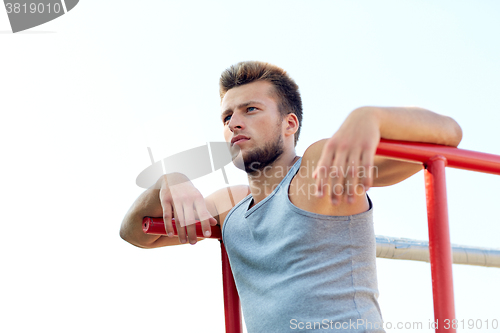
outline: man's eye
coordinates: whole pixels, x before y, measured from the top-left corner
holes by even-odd
[[[253,111],[257,108],[255,107],[249,107],[248,106],[247,111]]]
[[[230,120],[231,116],[229,115],[225,117],[223,121],[225,125],[229,120]]]

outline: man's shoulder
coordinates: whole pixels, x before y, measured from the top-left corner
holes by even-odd
[[[250,194],[250,189],[248,185],[234,185],[228,187],[222,188],[216,191],[210,195],[206,198],[207,205],[214,206],[217,216],[214,216],[218,221],[221,226],[227,215],[232,208],[247,196]]]
[[[311,144],[306,150],[302,158],[300,167],[291,182],[289,189],[289,197],[292,204],[301,209],[314,213],[333,216],[343,216],[357,214],[367,210],[368,204],[366,196],[362,196],[352,204],[347,204],[344,199],[337,205],[332,205],[328,194],[321,197],[316,197],[316,180],[313,176],[314,171],[322,154],[325,145],[328,139],[323,139]]]
[[[316,197],[316,183],[313,174],[322,152],[326,139],[315,142],[307,148],[302,157],[301,163],[299,168],[291,181],[288,194],[291,202],[297,207],[310,212],[319,213],[325,213],[325,210],[319,209],[327,203],[325,197],[321,198]]]
[[[310,182],[310,181],[314,182],[313,177],[313,173],[320,158],[325,144],[328,139],[322,139],[312,144],[307,148],[302,157],[301,164],[297,173],[294,179],[298,177],[305,181]]]

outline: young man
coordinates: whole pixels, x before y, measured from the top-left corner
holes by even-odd
[[[120,233],[122,238],[136,246],[148,248],[198,242],[193,222],[200,219],[204,233],[210,235],[210,225],[220,224],[241,301],[248,332],[279,332],[308,330],[354,332],[383,332],[381,315],[377,300],[378,296],[375,260],[375,241],[372,216],[372,204],[366,192],[371,186],[387,186],[400,182],[422,169],[420,164],[374,156],[380,138],[441,144],[456,147],[462,139],[461,127],[452,119],[417,107],[361,107],[351,112],[338,131],[330,138],[311,144],[302,157],[296,156],[294,148],[299,136],[302,117],[302,105],[297,85],[282,69],[264,62],[241,62],[224,71],[220,79],[221,115],[225,140],[240,151],[242,159],[237,165],[248,173],[249,186],[235,186],[220,190],[204,199],[199,192],[183,174],[178,173],[162,176],[155,186],[145,191],[135,202],[124,218]],[[143,235],[141,224],[143,216],[163,216],[168,236]],[[172,237],[171,217],[176,219],[178,237]]]

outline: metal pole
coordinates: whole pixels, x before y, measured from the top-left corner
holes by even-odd
[[[227,253],[223,243],[221,240],[222,268],[223,288],[225,321],[226,329],[226,333],[242,333],[242,323],[240,302],[235,283],[232,273]]]
[[[429,249],[431,269],[435,321],[437,322],[436,333],[447,332],[457,332],[453,327],[455,316],[453,286],[452,265],[452,256],[449,229],[447,205],[446,184],[445,174],[446,160],[443,156],[438,155],[431,158],[426,162],[425,179],[428,218],[429,240]]]

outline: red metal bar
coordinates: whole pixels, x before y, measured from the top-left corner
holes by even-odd
[[[221,248],[222,271],[224,308],[226,333],[242,333],[243,331],[241,311],[240,302],[235,283],[232,273],[227,253],[223,244],[221,231],[219,226],[211,226],[212,235],[208,238],[215,238],[220,240]],[[163,218],[143,217],[143,231],[148,234],[166,235],[166,232]],[[196,232],[197,236],[206,238],[203,234],[200,222],[196,221]],[[174,231],[174,235],[177,235],[177,231],[174,218],[172,220],[172,224]]]
[[[496,155],[461,149],[441,145],[400,141],[381,139],[376,154],[386,156],[405,159],[425,163],[434,156],[441,155],[447,159],[447,166],[450,167],[500,175],[500,156]]]
[[[446,186],[445,169],[447,161],[445,157],[439,155],[433,157],[426,162],[425,179],[428,218],[429,240],[429,249],[431,269],[435,320],[437,324],[436,332],[456,332],[452,325],[455,318],[452,266],[452,256],[448,218]]]
[[[163,218],[143,217],[143,232],[147,234],[162,235],[167,235],[164,223]],[[209,238],[222,239],[221,231],[219,226],[211,226],[211,237],[205,237],[203,234],[200,221],[196,221],[196,235],[203,238]],[[177,231],[174,218],[172,220],[172,224],[174,232],[174,235],[177,235]]]

